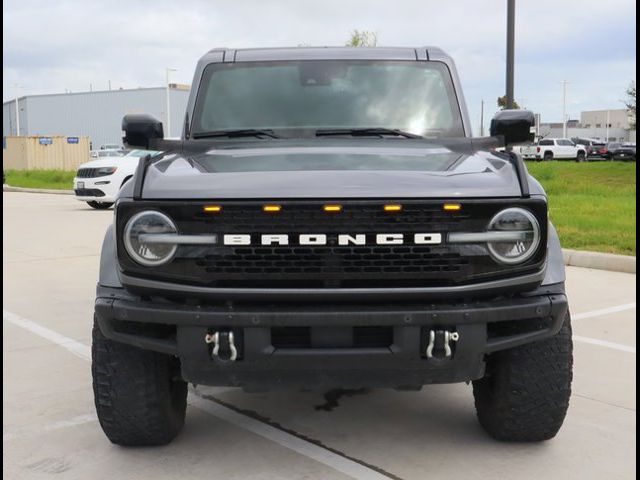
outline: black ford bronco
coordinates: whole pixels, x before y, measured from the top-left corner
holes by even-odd
[[[147,115],[128,115],[123,119],[124,145],[164,152],[141,159],[134,178],[121,190],[102,249],[93,334],[92,367],[95,402],[101,426],[112,443],[124,445],[155,445],[170,442],[184,426],[188,383],[240,387],[250,392],[286,387],[325,389],[379,387],[417,390],[429,383],[472,382],[479,423],[495,438],[512,441],[540,441],[554,437],[565,418],[572,376],[572,344],[563,261],[558,237],[548,218],[546,193],[528,173],[520,155],[496,149],[529,140],[534,115],[524,110],[503,110],[492,120],[490,137],[474,139],[453,60],[438,48],[360,48],[218,49],[208,52],[197,64],[180,140],[165,140],[161,122]]]

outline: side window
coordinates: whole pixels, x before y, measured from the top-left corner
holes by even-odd
[[[540,146],[549,146],[553,145],[553,141],[551,140],[541,140],[539,143]]]

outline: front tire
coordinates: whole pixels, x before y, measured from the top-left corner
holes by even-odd
[[[582,152],[578,152],[576,159],[576,162],[584,162],[586,161],[586,157],[585,153],[581,151]]]
[[[489,355],[485,377],[472,383],[477,415],[480,423],[487,432],[497,440],[524,442],[536,442],[551,439],[556,435],[563,423],[569,403],[571,392],[573,350],[570,317],[568,312],[560,332],[551,338]]]
[[[177,359],[171,356],[134,347],[110,340],[105,337],[94,318],[92,352],[92,370],[94,397],[97,414],[102,429],[112,443],[125,446],[151,446],[167,444],[177,436],[184,424],[187,394],[187,384],[180,378],[179,363]]]
[[[113,204],[112,202],[106,202],[88,201],[87,204],[94,209],[103,210],[110,208]]]

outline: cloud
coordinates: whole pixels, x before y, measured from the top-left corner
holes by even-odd
[[[164,0],[144,1],[10,0],[3,2],[3,100],[11,99],[15,92],[10,86],[15,83],[22,85],[21,94],[51,93],[71,90],[106,89],[110,80],[113,88],[162,85],[167,66],[179,69],[171,75],[173,81],[190,84],[197,59],[212,47],[257,47],[311,45],[342,45],[354,28],[376,31],[381,45],[438,45],[451,54],[458,65],[473,124],[478,125],[481,98],[485,100],[486,112],[492,113],[496,99],[504,90],[505,32],[506,0],[443,2],[439,0],[321,0],[288,0],[186,1]],[[574,119],[582,109],[619,108],[627,85],[635,76],[635,2],[631,0],[572,0],[564,1],[538,0],[517,2],[516,49],[516,98],[526,106],[541,113],[544,120],[560,120],[561,79],[569,80],[569,110]]]

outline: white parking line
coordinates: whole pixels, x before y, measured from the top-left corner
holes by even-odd
[[[252,418],[241,414],[232,409],[219,404],[207,401],[197,396],[192,396],[189,403],[201,410],[276,443],[302,455],[319,462],[335,470],[357,479],[370,480],[389,480],[390,477],[359,463],[313,443],[300,438]],[[66,349],[75,355],[85,360],[90,360],[90,347],[13,313],[3,310],[3,319],[15,325],[25,329]],[[3,441],[13,438],[12,434],[3,435]]]
[[[590,311],[570,316],[572,320],[579,320],[601,316],[624,311],[631,310],[636,308],[636,302],[624,304],[607,308]],[[573,340],[575,341],[612,349],[625,352],[636,354],[636,348],[631,346],[583,336],[573,335]]]
[[[624,304],[612,307],[585,312],[576,314],[571,316],[572,320],[580,320],[619,312],[629,310],[636,309],[636,303],[634,302],[632,303]]]
[[[3,309],[3,319],[13,324],[31,332],[56,344],[63,347],[75,355],[86,360],[90,360],[90,347],[58,333],[30,320]]]
[[[190,400],[190,404],[203,411],[287,448],[319,462],[356,479],[373,480],[387,480],[391,478],[366,466],[342,456],[322,447],[248,416],[239,413],[229,408],[194,395]]]
[[[626,345],[607,341],[586,337],[575,335],[573,335],[573,340],[580,342],[599,346],[636,354],[636,348],[631,346]]]

